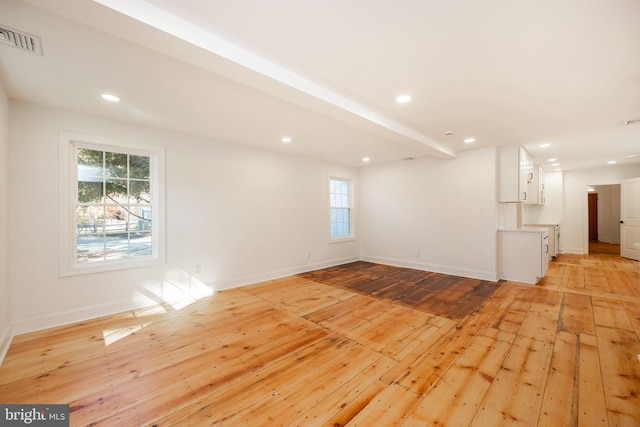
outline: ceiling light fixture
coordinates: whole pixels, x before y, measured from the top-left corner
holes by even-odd
[[[609,164],[613,164],[618,163],[614,160],[606,162]]]
[[[540,148],[546,148],[551,146],[551,144],[549,143],[544,143],[540,145]]]
[[[411,100],[411,96],[407,94],[403,94],[396,97],[396,102],[401,103],[406,103],[410,101]]]
[[[623,158],[632,158],[638,156],[638,154],[631,154],[633,155],[628,155]]]
[[[464,139],[464,143],[468,143],[467,144],[475,142],[475,138],[466,138],[468,139]]]
[[[120,100],[121,99],[117,96],[110,94],[106,93],[101,95],[101,97],[105,100],[111,102],[119,102]]]
[[[548,161],[550,162],[554,162],[558,159],[556,158],[549,158]]]
[[[286,144],[292,142],[292,138],[288,137],[284,137],[281,139],[281,143],[282,142]]]
[[[553,163],[552,166],[555,166],[553,167],[558,166],[561,164],[559,163]]]
[[[362,160],[364,162],[369,162],[370,160],[370,158],[368,157],[363,157]]]

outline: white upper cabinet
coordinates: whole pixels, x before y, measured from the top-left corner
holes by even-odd
[[[519,146],[498,147],[498,202],[505,202],[537,203],[538,195],[538,190],[534,182],[536,173],[532,157],[529,154],[523,147]]]

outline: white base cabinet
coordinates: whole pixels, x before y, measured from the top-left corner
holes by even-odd
[[[499,230],[498,233],[498,266],[500,279],[521,282],[531,284],[535,284],[546,274],[548,267],[549,253],[549,235],[547,230],[542,228],[524,228],[516,230]]]

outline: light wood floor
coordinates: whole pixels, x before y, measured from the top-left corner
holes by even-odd
[[[640,281],[637,262],[610,255],[561,255],[551,265],[548,275],[537,287],[509,282],[492,283],[382,266],[362,262],[221,292],[176,310],[169,304],[16,337],[0,370],[0,403],[70,403],[72,425],[134,426],[138,425],[181,426],[223,425],[228,426],[468,426],[639,426],[640,420]]]

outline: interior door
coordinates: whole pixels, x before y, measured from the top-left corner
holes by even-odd
[[[598,193],[588,193],[588,212],[589,234],[589,241],[598,241],[598,211],[597,207],[598,201]]]
[[[640,177],[621,181],[621,243],[620,250],[623,257],[639,260],[640,256],[640,251],[634,244],[640,243]]]

